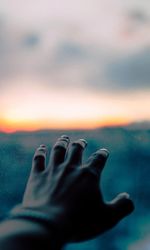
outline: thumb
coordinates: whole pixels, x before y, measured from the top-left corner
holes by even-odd
[[[110,205],[113,210],[115,219],[117,223],[119,221],[128,215],[132,212],[133,212],[134,208],[134,206],[133,202],[130,198],[129,194],[127,193],[122,193],[120,194],[114,199],[110,202]]]

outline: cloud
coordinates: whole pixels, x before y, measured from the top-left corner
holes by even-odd
[[[87,48],[82,47],[81,44],[73,42],[74,41],[64,41],[59,44],[58,47],[55,52],[55,57],[54,61],[59,64],[64,64],[76,62],[79,63],[77,62],[85,61],[88,57],[89,52],[85,49]]]
[[[99,49],[98,46],[95,50],[95,52],[86,45],[86,40],[78,39],[71,38],[72,30],[70,35],[68,31],[65,36],[60,32],[57,33],[58,29],[48,33],[24,28],[14,25],[8,25],[4,22],[0,29],[0,85],[5,87],[7,83],[12,84],[14,83],[16,78],[24,79],[30,82],[33,80],[33,84],[36,84],[36,80],[41,81],[42,85],[45,84],[50,86],[53,85],[63,85],[70,86],[76,82],[79,86],[85,83],[85,76],[87,71],[92,68],[95,63]],[[53,32],[54,32],[55,38],[53,41]]]
[[[36,84],[36,80],[51,87],[52,85],[67,86],[79,86],[100,91],[134,90],[136,88],[149,88],[150,73],[149,69],[150,61],[150,48],[145,49],[143,45],[137,46],[137,51],[140,46],[144,49],[137,53],[133,54],[132,49],[128,44],[126,48],[126,56],[121,46],[117,50],[117,44],[121,43],[117,35],[117,28],[115,33],[107,31],[107,26],[110,26],[114,17],[107,23],[107,19],[104,14],[103,22],[98,22],[98,16],[94,25],[92,28],[98,27],[91,34],[91,28],[85,23],[80,22],[76,25],[71,22],[63,22],[54,21],[50,24],[46,18],[45,26],[41,25],[35,27],[31,27],[6,20],[0,23],[0,86],[6,87],[7,82],[14,84],[16,78],[21,78],[30,82],[34,79],[32,84]],[[145,19],[142,12],[131,12],[131,19],[142,20],[142,23]],[[109,34],[112,39],[107,39]],[[118,19],[115,19],[118,26]],[[99,36],[98,40],[94,39]],[[114,35],[116,40],[113,41]]]
[[[146,23],[150,21],[149,19],[149,16],[146,12],[146,11],[139,9],[131,9],[128,13],[128,18],[133,21],[136,22],[145,24],[143,23]]]
[[[42,52],[40,46],[40,41],[41,37],[40,33],[34,31],[29,29],[24,28],[24,29],[18,26],[8,23],[5,21],[3,21],[0,26],[0,86],[5,85],[7,84],[7,80],[9,80],[9,83],[18,77],[26,77],[38,74],[38,67],[42,60]]]
[[[106,78],[109,82],[111,85],[111,89],[126,90],[146,89],[150,89],[150,48],[146,48],[137,53],[124,56],[113,61],[111,64],[107,65],[105,73]]]
[[[32,35],[32,33],[27,35],[23,38],[22,43],[23,47],[30,48],[31,48],[31,49],[39,44],[40,40],[38,35],[33,33]]]

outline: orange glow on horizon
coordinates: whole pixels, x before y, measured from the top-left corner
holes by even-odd
[[[16,83],[15,88],[9,87],[9,91],[7,91],[3,94],[1,114],[0,115],[0,130],[6,132],[25,131],[29,131],[49,129],[92,129],[104,126],[109,126],[120,125],[128,123],[130,119],[126,119],[126,115],[122,116],[122,111],[119,105],[117,105],[112,108],[112,98],[103,94],[99,95],[99,93],[92,93],[83,89],[63,89],[59,90],[56,88],[43,87],[41,84],[35,86],[31,84],[30,91],[25,84],[21,86]],[[11,92],[11,98],[9,97]]]
[[[0,101],[1,106],[0,117],[0,131],[8,132],[23,131],[31,131],[49,129],[64,129],[68,130],[73,129],[92,129],[107,126],[114,126],[125,125],[135,121],[141,121],[150,119],[149,109],[144,107],[150,107],[150,93],[140,92],[132,93],[128,93],[120,95],[116,94],[96,93],[89,90],[71,88],[65,89],[52,88],[43,86],[41,84],[37,85],[31,85],[29,89],[26,84],[20,85],[16,83],[16,85],[10,86],[3,94]]]
[[[20,121],[7,121],[1,120],[0,123],[1,123],[0,127],[0,131],[7,133],[12,133],[18,131],[32,131],[48,129],[61,129],[67,130],[76,129],[94,129],[99,127],[112,126],[117,126],[126,125],[131,122],[130,121],[124,118],[116,117],[105,117],[107,118],[97,120],[87,119],[82,120],[62,121],[64,120],[52,121],[48,120],[42,121],[41,120],[37,121],[27,121],[27,120],[19,122]]]

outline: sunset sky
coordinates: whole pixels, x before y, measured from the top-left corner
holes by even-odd
[[[125,124],[131,122],[137,121],[150,120],[150,3],[146,0],[98,0],[63,0],[59,1],[43,0],[12,0],[0,0],[0,7],[0,120],[0,130],[4,131],[29,130],[55,128],[93,128],[105,125]]]

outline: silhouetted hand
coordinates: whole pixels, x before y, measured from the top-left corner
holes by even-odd
[[[61,136],[52,149],[48,165],[46,168],[46,147],[42,144],[36,151],[33,160],[33,165],[23,200],[22,207],[25,209],[29,209],[39,211],[49,216],[56,229],[57,235],[62,235],[64,242],[76,242],[86,240],[97,236],[116,225],[120,220],[132,212],[134,208],[133,204],[129,197],[129,195],[125,193],[121,194],[111,202],[107,203],[104,202],[99,185],[101,174],[109,153],[106,149],[99,150],[92,155],[85,164],[82,164],[82,158],[83,152],[87,144],[85,140],[81,139],[71,144],[67,136]]]

